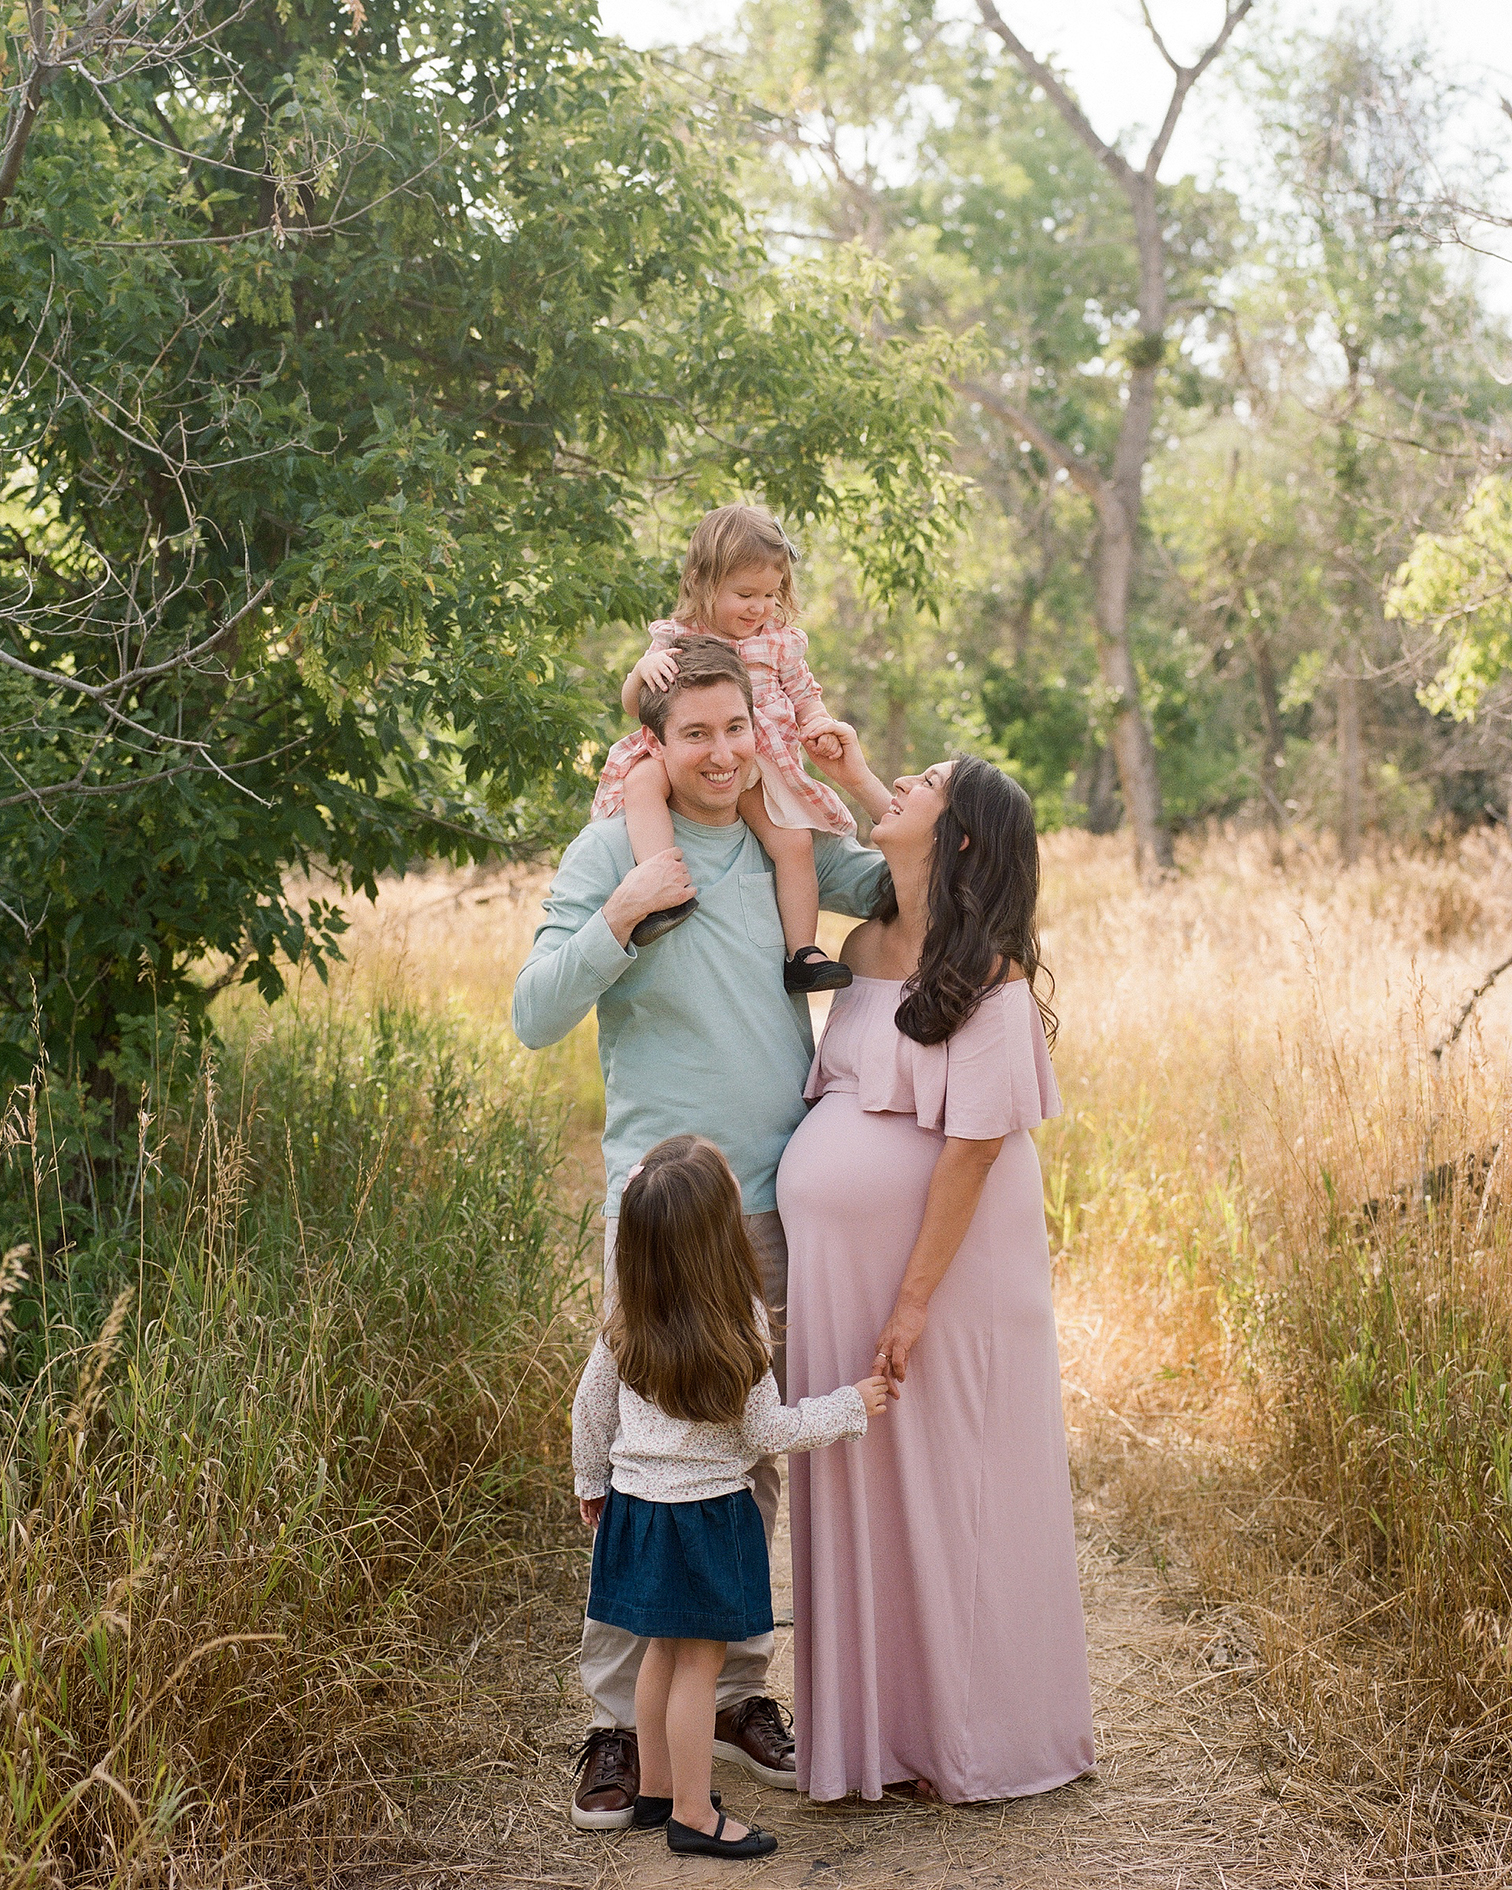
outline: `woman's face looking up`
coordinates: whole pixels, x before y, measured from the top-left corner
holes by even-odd
[[[947,785],[953,764],[948,761],[931,765],[921,774],[898,777],[886,812],[874,825],[873,833],[879,844],[886,842],[889,848],[920,846],[927,852],[932,846],[935,826],[947,803]]]

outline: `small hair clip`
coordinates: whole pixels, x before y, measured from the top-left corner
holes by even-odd
[[[629,1169],[626,1178],[626,1185],[644,1172],[644,1162],[638,1162]]]

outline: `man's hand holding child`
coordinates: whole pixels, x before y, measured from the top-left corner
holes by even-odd
[[[618,943],[625,948],[636,924],[652,912],[679,905],[696,894],[680,849],[674,847],[655,854],[629,871],[602,908],[605,919]]]

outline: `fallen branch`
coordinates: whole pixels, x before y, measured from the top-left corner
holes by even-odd
[[[1502,974],[1512,967],[1512,956],[1508,956],[1488,971],[1463,1004],[1450,1031],[1433,1049],[1432,1055],[1436,1061],[1442,1058],[1444,1052],[1456,1042],[1473,1011],[1480,1000],[1492,987]]]

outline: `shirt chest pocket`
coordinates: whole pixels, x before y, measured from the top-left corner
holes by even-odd
[[[740,896],[745,926],[749,937],[757,946],[782,948],[784,944],[782,924],[776,900],[774,876],[770,872],[740,875]]]

